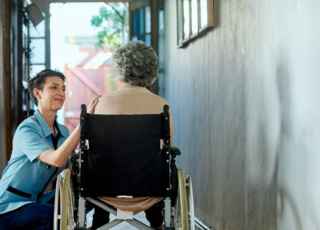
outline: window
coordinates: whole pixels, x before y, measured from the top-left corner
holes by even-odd
[[[214,0],[177,0],[177,42],[179,47],[183,47],[193,40],[207,32],[211,28],[214,26]]]
[[[132,40],[139,40],[144,41],[147,45],[151,46],[152,44],[152,10],[150,6],[150,1],[148,0],[135,0],[130,3],[131,19],[130,18],[131,24],[131,32],[130,36]]]

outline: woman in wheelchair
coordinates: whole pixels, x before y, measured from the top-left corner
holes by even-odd
[[[60,72],[49,70],[43,70],[29,81],[29,90],[38,108],[33,115],[26,119],[19,125],[14,134],[11,158],[3,172],[0,182],[0,229],[38,229],[47,230],[52,229],[53,223],[53,206],[52,202],[53,194],[45,192],[61,167],[63,167],[76,146],[79,142],[80,136],[80,128],[78,127],[69,135],[67,128],[56,121],[57,112],[63,105],[65,98],[65,76]],[[97,98],[92,101],[88,107],[88,112],[93,113],[98,100]]]
[[[130,42],[116,50],[113,56],[113,74],[119,81],[119,86],[118,90],[110,94],[101,96],[99,103],[96,108],[96,114],[160,114],[163,110],[163,106],[169,103],[165,99],[153,93],[149,90],[155,81],[157,76],[158,66],[158,60],[156,54],[152,48],[139,41],[137,42]],[[129,198],[131,199],[105,197],[104,201],[115,207],[119,207],[130,206],[131,210],[145,208],[146,217],[152,228],[159,229],[163,229],[163,201],[161,197],[149,197]],[[93,219],[93,230],[106,223],[105,211],[97,209]]]

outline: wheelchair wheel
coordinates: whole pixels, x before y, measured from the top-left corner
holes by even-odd
[[[72,230],[75,228],[74,217],[74,197],[72,189],[71,180],[71,170],[67,169],[58,175],[56,183],[55,197],[54,210],[54,230]]]
[[[185,176],[183,172],[180,170],[178,170],[178,191],[176,204],[174,218],[174,229],[177,230],[193,230],[195,229],[194,224],[194,213],[193,194],[191,178],[189,176]]]

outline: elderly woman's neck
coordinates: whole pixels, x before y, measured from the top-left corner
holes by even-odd
[[[132,85],[128,83],[124,82],[121,81],[120,88],[121,89],[135,89],[146,88],[142,86],[140,86]]]
[[[40,107],[38,109],[41,114],[47,123],[49,127],[49,128],[53,128],[54,127],[54,123],[56,118],[56,112],[54,111],[47,110]]]

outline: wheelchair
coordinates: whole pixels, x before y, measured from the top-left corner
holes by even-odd
[[[101,197],[115,197],[119,199],[123,197],[161,197],[164,202],[164,229],[189,230],[194,230],[194,210],[192,184],[190,176],[186,176],[183,171],[176,167],[176,158],[180,153],[179,149],[171,146],[170,139],[169,106],[165,105],[161,114],[126,115],[110,115],[90,114],[86,113],[86,106],[82,104],[80,119],[81,132],[80,143],[80,152],[76,154],[71,164],[71,168],[64,170],[58,177],[56,183],[54,218],[54,230],[89,229],[86,206],[90,204],[114,215],[115,219],[98,228],[99,230],[110,229],[124,222],[138,229],[153,229],[136,217],[138,213],[125,211],[115,207],[104,201]]]

